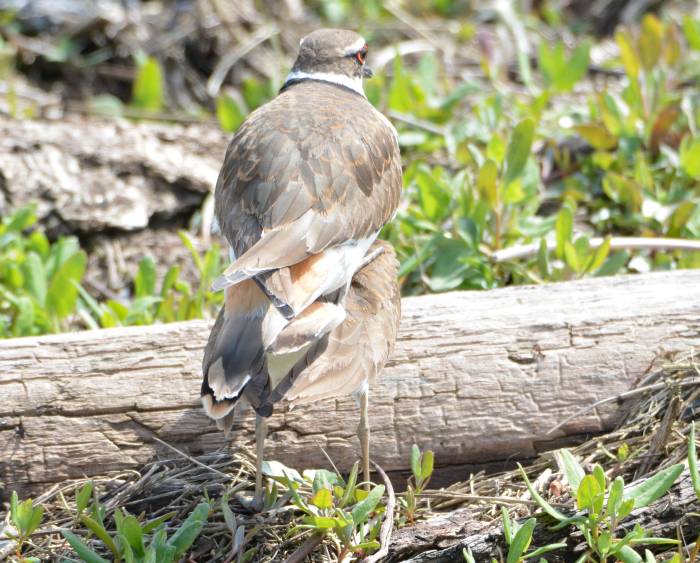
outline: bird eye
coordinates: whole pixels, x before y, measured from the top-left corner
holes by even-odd
[[[361,50],[356,53],[356,57],[357,61],[361,64],[364,64],[368,50],[368,46],[366,43],[362,48]]]

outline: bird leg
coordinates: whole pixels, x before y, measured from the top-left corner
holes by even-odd
[[[264,443],[267,432],[267,418],[263,416],[256,414],[256,428],[255,432],[256,438],[256,474],[255,495],[253,501],[252,508],[257,511],[261,511],[264,503],[263,474],[262,463],[263,465]]]
[[[357,428],[358,437],[361,445],[363,468],[363,478],[366,483],[366,487],[369,491],[370,475],[369,444],[370,432],[368,410],[368,389],[364,389],[359,393],[360,411],[360,422]]]

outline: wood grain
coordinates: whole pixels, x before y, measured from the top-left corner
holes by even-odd
[[[563,436],[603,431],[613,425],[618,407],[614,403],[572,421],[553,434],[546,432],[580,407],[623,392],[670,355],[700,346],[700,271],[680,271],[476,292],[463,292],[404,299],[404,313],[397,347],[371,396],[372,450],[374,459],[389,472],[407,469],[411,443],[435,450],[438,465],[446,466],[532,456]],[[224,439],[199,406],[200,362],[210,323],[195,321],[177,324],[127,328],[0,341],[0,479],[8,490],[35,491],[65,479],[137,467],[164,450],[154,436],[193,454],[225,445]],[[347,467],[357,458],[357,408],[350,398],[343,397],[290,411],[284,406],[272,417],[266,455],[300,468],[326,465],[320,446],[342,467]],[[253,418],[249,413],[234,429],[233,444],[252,443]]]

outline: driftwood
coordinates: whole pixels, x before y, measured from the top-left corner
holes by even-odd
[[[462,292],[406,299],[397,349],[371,395],[372,456],[387,472],[407,469],[411,443],[434,450],[439,465],[479,464],[532,456],[559,443],[566,436],[605,431],[613,426],[619,407],[614,402],[577,417],[550,435],[549,430],[581,407],[624,392],[670,355],[700,345],[700,271],[680,271],[479,292]],[[7,492],[15,487],[31,493],[65,479],[138,467],[158,452],[172,454],[157,438],[193,454],[224,446],[224,438],[198,406],[201,355],[210,324],[202,320],[178,324],[128,328],[0,341],[0,478]],[[357,456],[355,433],[358,411],[349,397],[288,411],[284,406],[272,417],[266,451],[269,457],[300,468],[327,465],[320,446],[343,468],[347,468]],[[251,415],[234,428],[234,443],[251,443],[253,435]],[[464,479],[466,472],[458,467],[449,478]]]
[[[37,215],[49,229],[93,235],[100,231],[131,231],[145,228],[152,219],[161,219],[184,214],[189,215],[198,208],[215,183],[228,140],[215,124],[181,126],[131,123],[126,121],[87,120],[74,117],[59,121],[19,120],[0,117],[0,216],[31,202],[38,202]]]
[[[507,553],[501,522],[497,517],[492,523],[475,519],[467,507],[449,513],[441,514],[413,526],[394,533],[386,563],[400,562],[413,563],[461,563],[465,560],[462,553],[465,548],[470,549],[476,561],[491,561],[492,556],[498,558],[498,553]],[[700,527],[697,516],[691,514],[700,512],[700,503],[693,489],[689,472],[686,470],[666,496],[647,507],[634,510],[620,525],[618,538],[638,524],[650,534],[658,537],[675,538],[679,529],[688,544],[697,538]],[[570,535],[571,529],[554,531],[547,525],[538,525],[535,530],[531,549],[552,543],[567,542],[567,547],[547,555],[547,560],[553,562],[574,560],[581,555],[580,546],[575,553],[574,548],[586,542],[578,531]]]

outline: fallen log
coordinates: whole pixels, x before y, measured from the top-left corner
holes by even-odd
[[[479,292],[460,292],[405,299],[402,325],[395,352],[371,395],[372,457],[387,471],[407,470],[411,443],[434,450],[438,464],[444,467],[529,457],[557,445],[563,437],[605,431],[614,425],[619,406],[612,402],[567,422],[552,435],[548,431],[583,406],[624,392],[668,356],[700,345],[700,271],[677,271]],[[171,454],[158,439],[191,453],[207,452],[226,443],[198,404],[201,354],[211,323],[195,322],[115,329],[0,341],[0,478],[7,494],[12,489],[33,493],[65,479],[139,467],[157,453]],[[266,450],[268,457],[301,468],[327,465],[321,447],[344,469],[356,458],[357,408],[349,397],[291,410],[281,407],[271,420]],[[246,416],[234,429],[233,444],[252,443],[253,416]],[[455,481],[466,476],[463,467],[448,476]]]
[[[182,126],[140,123],[136,124],[123,120],[84,119],[72,116],[60,121],[42,120],[15,120],[0,116],[0,216],[29,203],[37,202],[37,217],[49,230],[92,235],[103,230],[115,233],[145,229],[153,219],[190,214],[199,207],[215,183],[228,140],[227,135],[211,124]]]
[[[383,563],[403,562],[408,563],[464,563],[463,550],[470,549],[476,561],[490,561],[507,552],[500,518],[490,522],[476,519],[467,507],[450,512],[437,515],[414,526],[394,532],[387,559]],[[653,537],[676,538],[678,533],[690,543],[696,539],[698,534],[698,514],[700,503],[692,485],[690,473],[686,470],[666,496],[646,507],[633,510],[629,517],[620,523],[617,533],[619,539],[638,524]],[[569,528],[554,530],[543,521],[535,529],[530,550],[552,543],[565,542],[568,546],[547,555],[547,561],[554,562],[574,561],[584,553],[580,546],[586,543],[580,532],[574,532]]]

